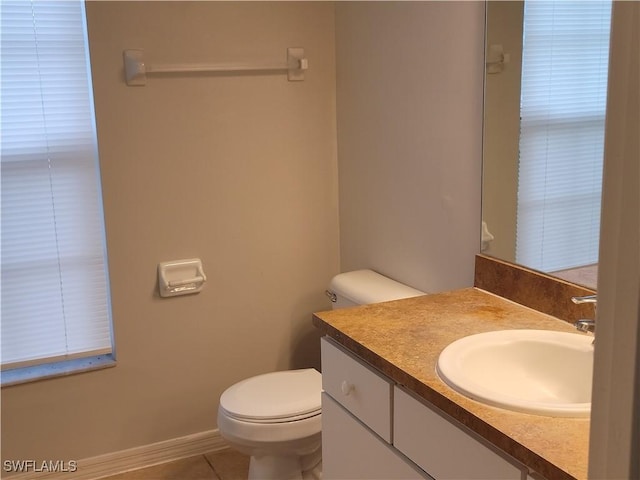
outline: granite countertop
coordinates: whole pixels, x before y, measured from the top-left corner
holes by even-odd
[[[445,412],[532,470],[549,479],[587,479],[589,426],[589,418],[557,418],[519,413],[482,404],[455,392],[438,378],[435,368],[439,354],[450,343],[465,336],[494,330],[515,329],[539,329],[575,332],[575,328],[567,322],[536,311],[477,288],[466,289],[350,308],[314,313],[313,323],[323,334],[332,338],[392,379]]]

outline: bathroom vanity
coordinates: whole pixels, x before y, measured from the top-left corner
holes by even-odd
[[[460,338],[477,333],[510,329],[535,329],[576,332],[572,325],[555,317],[533,310],[478,288],[466,289],[314,314],[313,323],[322,332],[323,404],[323,477],[329,479],[413,479],[418,478],[535,480],[540,479],[587,479],[589,418],[558,418],[520,413],[493,407],[470,399],[454,391],[438,378],[436,365],[439,354],[449,344]]]

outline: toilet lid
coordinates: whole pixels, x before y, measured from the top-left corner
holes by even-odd
[[[322,378],[320,373],[314,369],[302,369],[269,373],[257,376],[241,381],[230,387],[221,395],[220,406],[230,415],[238,419],[256,422],[275,421],[281,419],[298,420],[320,413],[321,403]]]

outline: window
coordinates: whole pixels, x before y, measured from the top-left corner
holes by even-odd
[[[112,341],[106,253],[93,105],[84,6],[82,1],[16,1],[0,0],[1,28],[1,238],[1,358],[3,370],[112,353]]]
[[[598,255],[605,113],[606,105],[611,1],[536,1],[525,1],[522,79],[520,149],[517,224],[516,261],[543,271],[553,271],[596,263]]]

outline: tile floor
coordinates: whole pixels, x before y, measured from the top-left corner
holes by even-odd
[[[228,449],[217,452],[192,457],[116,475],[104,478],[100,480],[247,480],[249,457]]]

